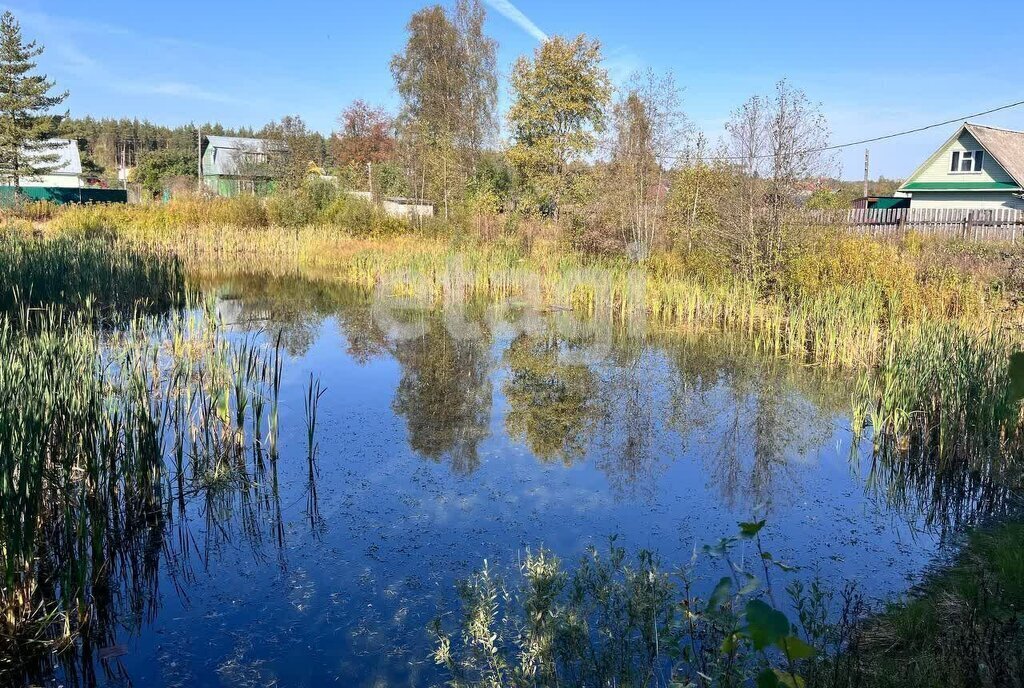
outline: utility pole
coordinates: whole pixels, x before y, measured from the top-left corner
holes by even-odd
[[[201,126],[198,129],[198,145],[197,184],[197,191],[201,193],[203,185],[203,163],[202,158],[203,154],[202,145],[202,135]]]
[[[869,170],[869,149],[865,147],[864,158],[864,169],[863,192],[863,196],[868,197]]]
[[[367,161],[368,185],[369,191],[371,195],[371,202],[375,201],[374,200],[373,195],[373,189],[372,166],[372,161]]]

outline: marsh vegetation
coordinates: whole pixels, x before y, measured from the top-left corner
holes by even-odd
[[[0,381],[8,398],[3,420],[4,674],[16,681],[53,672],[84,685],[129,674],[167,683],[178,669],[145,667],[150,626],[185,632],[159,611],[167,599],[229,584],[224,559],[259,568],[267,581],[253,587],[263,612],[297,633],[298,609],[353,635],[343,676],[467,684],[741,685],[756,679],[787,685],[878,685],[893,651],[878,639],[897,632],[917,652],[902,618],[928,601],[882,610],[870,598],[891,596],[969,530],[1019,513],[1021,439],[1020,320],[1013,248],[958,246],[909,235],[896,243],[826,232],[809,235],[783,264],[771,290],[703,252],[654,253],[643,261],[578,253],[558,241],[511,236],[492,242],[410,227],[388,239],[362,238],[328,221],[288,228],[231,216],[259,200],[176,200],[159,208],[68,208],[30,229],[11,220],[2,250],[12,291],[5,304]],[[991,653],[1019,631],[995,606],[974,614],[977,657],[956,668],[967,685],[984,661],[1013,667],[1013,656]],[[302,680],[271,655],[216,646],[223,675]],[[310,569],[364,612],[308,588],[301,601],[274,601],[274,581],[302,592]],[[363,546],[327,575],[308,556],[352,538]],[[1008,598],[1002,586],[961,592],[964,607]],[[754,512],[768,522],[751,536],[716,540]],[[396,660],[374,670],[357,657],[380,652],[384,628]],[[902,561],[874,581],[864,571],[898,551]],[[203,633],[215,632],[185,605],[177,614]],[[988,565],[972,539],[959,562]],[[490,495],[491,505],[470,506],[467,484]],[[320,656],[308,669],[316,676],[337,675]],[[185,681],[207,660],[202,653],[183,665]],[[571,534],[582,530],[595,548],[586,553]],[[424,631],[441,608],[447,611],[431,638]],[[436,600],[421,595],[425,583],[442,592]],[[821,532],[800,538],[808,518]],[[667,524],[691,522],[683,538]],[[622,531],[626,545],[601,540]],[[196,611],[220,613],[208,599]],[[461,612],[452,595],[461,579]]]
[[[89,683],[97,661],[116,649],[122,614],[130,611],[141,622],[157,608],[156,583],[162,565],[189,555],[187,503],[204,502],[209,517],[234,502],[271,511],[276,472],[281,362],[277,348],[251,337],[227,340],[214,316],[200,308],[168,310],[170,304],[184,304],[180,268],[160,259],[104,253],[92,242],[51,245],[7,245],[14,254],[29,257],[13,264],[26,294],[55,295],[46,305],[33,307],[16,299],[0,324],[0,393],[5,401],[0,412],[0,538],[3,560],[2,616],[0,620],[0,677],[11,683],[45,677],[55,658],[66,661],[68,676]],[[62,268],[80,267],[77,281],[56,278]],[[139,312],[165,306],[159,314]]]

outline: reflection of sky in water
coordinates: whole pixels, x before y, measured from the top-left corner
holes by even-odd
[[[234,532],[206,553],[203,511],[197,507],[192,528],[194,581],[182,580],[179,595],[167,574],[161,582],[162,609],[121,660],[136,685],[371,685],[377,680],[420,685],[436,679],[424,626],[436,615],[456,609],[454,583],[487,558],[492,564],[514,565],[526,547],[547,546],[569,560],[615,533],[626,546],[655,548],[667,566],[688,561],[695,548],[734,532],[758,504],[769,511],[764,544],[775,556],[834,582],[857,580],[873,596],[902,591],[935,552],[937,537],[922,533],[916,519],[886,512],[882,501],[864,494],[865,460],[851,467],[848,424],[842,410],[850,395],[847,383],[817,379],[804,372],[760,363],[748,353],[671,340],[604,337],[577,324],[552,330],[554,318],[539,313],[511,324],[451,315],[441,319],[379,306],[354,306],[291,327],[283,390],[281,494],[286,534],[279,553],[267,524],[262,546]],[[306,519],[302,398],[312,370],[327,388],[320,410],[320,527],[313,531]],[[512,405],[516,399],[557,405],[557,414]],[[707,562],[708,581],[717,580],[722,570]]]

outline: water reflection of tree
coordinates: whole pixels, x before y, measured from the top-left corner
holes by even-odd
[[[423,335],[394,343],[393,354],[402,367],[402,374],[393,403],[393,410],[406,419],[411,447],[420,454],[436,460],[447,457],[457,472],[471,473],[479,464],[478,445],[487,436],[491,409],[490,357],[485,338],[453,338],[439,314],[431,314],[426,317]]]
[[[503,355],[511,375],[502,390],[509,406],[505,421],[507,434],[526,443],[535,456],[543,461],[560,460],[569,466],[585,454],[587,436],[598,420],[599,408],[596,400],[597,378],[584,363],[570,363],[562,361],[562,345],[557,337],[519,334]]]
[[[294,274],[271,277],[246,273],[237,273],[229,276],[209,276],[199,279],[200,284],[216,285],[216,290],[223,295],[219,310],[226,325],[250,329],[265,328],[272,337],[279,336],[284,351],[294,356],[305,355],[317,338],[324,319],[333,312],[336,304],[348,302],[349,298],[339,298],[344,294],[353,290],[310,280]]]
[[[767,357],[737,338],[672,334],[630,337],[618,326],[602,326],[567,313],[546,314],[521,306],[505,311],[506,323],[521,332],[503,356],[511,374],[503,389],[510,405],[505,427],[509,435],[523,441],[540,460],[573,464],[593,449],[596,463],[619,498],[657,489],[658,467],[666,456],[702,455],[711,484],[733,509],[784,500],[800,477],[801,456],[815,451],[833,432],[835,419],[849,412],[850,386],[845,379]],[[222,293],[240,293],[238,319],[281,332],[283,343],[292,354],[305,352],[315,338],[325,317],[335,317],[347,343],[347,353],[360,364],[390,352],[404,367],[393,409],[407,418],[413,449],[436,460],[449,454],[458,470],[470,470],[478,464],[477,447],[489,420],[488,337],[473,333],[455,338],[446,332],[443,312],[433,314],[424,336],[400,341],[393,332],[409,324],[396,321],[396,304],[364,289],[329,280],[314,280],[287,273],[274,277],[237,275],[214,282]],[[869,489],[891,509],[914,515],[923,514],[928,524],[946,530],[1007,511],[1012,492],[1021,485],[1016,458],[971,456],[939,462],[923,441],[898,444],[883,439],[874,447],[861,448],[872,459],[865,477]],[[456,303],[444,312],[469,314],[484,333],[491,302]],[[653,446],[667,428],[679,435],[681,444],[669,453]],[[405,312],[419,319],[424,310]]]
[[[387,330],[378,322],[373,311],[365,302],[349,300],[338,304],[336,313],[339,327],[347,342],[347,353],[361,366],[373,359],[386,353],[389,346]]]
[[[711,448],[708,456],[710,480],[729,507],[763,505],[768,507],[799,478],[799,459],[824,442],[833,430],[831,421],[835,402],[821,386],[815,395],[815,384],[800,379],[802,373],[794,367],[731,347],[725,340],[694,339],[665,347],[672,365],[669,423],[682,436],[684,444],[699,441]]]
[[[600,450],[596,465],[605,473],[612,491],[620,498],[655,494],[660,452],[655,452],[654,439],[659,436],[658,427],[664,419],[662,412],[664,408],[663,393],[666,387],[660,382],[663,368],[644,339],[636,337],[616,337],[603,361],[600,391],[600,406],[603,411],[598,442]]]

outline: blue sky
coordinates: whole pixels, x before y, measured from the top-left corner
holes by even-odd
[[[619,83],[636,69],[672,70],[684,88],[685,107],[692,121],[715,141],[731,111],[752,94],[767,91],[783,76],[824,106],[836,144],[944,120],[1024,99],[1024,85],[1020,78],[1020,0],[986,2],[984,25],[966,21],[971,9],[961,3],[931,0],[843,3],[733,0],[729,2],[560,0],[488,0],[488,33],[499,41],[499,65],[505,78],[516,56],[531,52],[543,35],[584,33],[602,40],[607,68]],[[331,132],[338,112],[356,97],[393,108],[398,104],[387,65],[391,55],[402,48],[407,17],[427,2],[399,0],[320,2],[293,0],[287,3],[252,2],[146,1],[17,0],[1,4],[19,16],[25,34],[42,42],[48,50],[39,61],[45,72],[72,93],[67,105],[75,116],[136,116],[167,124],[214,120],[230,125],[259,125],[286,114],[299,114],[315,129]],[[952,126],[871,145],[872,175],[905,176],[953,131]],[[862,176],[863,148],[855,148],[838,156],[844,179]],[[1024,129],[1023,107],[976,120],[987,124]],[[502,80],[502,105],[508,103],[507,80]]]

